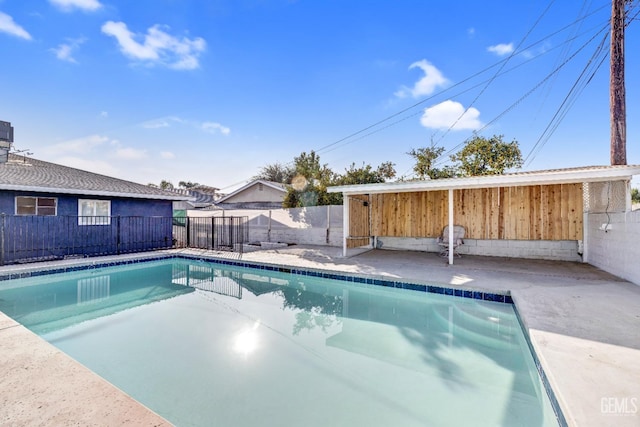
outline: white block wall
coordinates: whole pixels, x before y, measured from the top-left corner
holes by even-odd
[[[542,259],[568,261],[583,261],[578,251],[578,241],[551,241],[497,240],[465,239],[463,245],[458,248],[459,254],[535,259]],[[430,252],[439,252],[441,248],[437,243],[437,239],[428,238],[377,237],[377,248],[403,250],[414,250]]]
[[[249,242],[279,242],[299,244],[342,246],[343,234],[343,206],[318,206],[313,207],[286,209],[258,210],[224,210],[224,216],[247,216],[249,220]],[[211,211],[210,215],[221,216],[223,211]],[[196,211],[200,215],[207,211]],[[192,211],[189,211],[188,215],[192,216]]]
[[[615,275],[640,285],[640,210],[625,213],[595,214],[587,214],[586,224],[588,224],[585,237],[586,261],[595,266]],[[600,229],[602,225],[608,223],[612,226],[610,230],[606,232]]]

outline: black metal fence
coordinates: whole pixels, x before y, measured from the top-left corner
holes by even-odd
[[[190,247],[214,250],[242,252],[243,246],[248,240],[248,218],[241,217],[189,218],[123,216],[101,217],[63,216],[31,216],[7,215],[1,214],[0,219],[0,265],[77,257],[121,254],[173,248],[186,248]]]
[[[213,250],[230,251],[243,253],[243,244],[248,242],[249,238],[249,234],[248,217],[180,217],[175,219],[173,233],[177,247],[186,247]]]

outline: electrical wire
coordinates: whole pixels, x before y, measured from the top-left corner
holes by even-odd
[[[590,83],[597,72],[601,67],[608,56],[605,43],[608,38],[608,34],[606,34],[589,61],[573,85],[556,111],[556,112],[543,132],[525,158],[524,161],[525,166],[530,165],[541,150],[551,137],[570,109],[576,101],[579,95],[586,87]],[[601,57],[595,68],[586,79],[584,77],[592,63],[596,60],[599,55]],[[640,8],[632,18],[628,18],[625,27],[628,27],[635,18],[640,12]],[[629,7],[629,12],[632,12],[639,5],[637,3]],[[610,24],[604,29],[609,31]]]
[[[528,31],[508,57],[502,63],[494,75],[488,80],[486,84],[471,102],[442,135],[436,143],[440,141],[451,131],[476,103],[491,85],[499,75],[510,59],[512,59],[519,50],[520,47],[525,41],[531,33],[537,26],[556,0],[551,0],[543,12]]]
[[[349,144],[359,141],[423,113],[422,110],[413,113],[380,127],[383,124],[414,109],[435,98],[480,76],[496,67],[500,67],[498,71],[490,78],[460,92],[453,96],[458,96],[482,85],[486,85],[481,94],[495,78],[518,68],[560,47],[565,46],[588,32],[592,31],[592,28],[570,38],[561,44],[551,49],[545,50],[540,54],[529,59],[520,64],[505,71],[503,70],[507,62],[515,56],[521,55],[556,35],[574,27],[594,15],[607,6],[603,5],[542,38],[519,50],[515,49],[509,57],[501,60],[448,87],[372,124],[313,151],[318,154],[330,152]],[[495,118],[486,124],[481,130],[494,123],[502,117],[538,88],[541,84],[547,82],[550,76],[556,75],[560,68],[567,64],[580,51],[587,45],[585,44],[567,60],[553,70],[546,78]],[[460,143],[442,155],[436,162],[440,162],[470,139],[470,137]],[[244,184],[247,180],[243,180],[225,187],[222,190]],[[521,45],[531,32],[532,28],[518,45]],[[545,14],[553,2],[552,1],[538,20]],[[283,165],[290,165],[295,162],[291,161]],[[467,109],[473,105],[472,103]]]
[[[338,140],[319,148],[313,151],[319,154],[331,147],[347,140],[369,130],[425,103],[437,97],[442,95],[451,90],[487,72],[496,67],[503,67],[509,60],[515,56],[520,55],[537,46],[543,43],[554,36],[571,28],[595,14],[606,6],[601,6],[592,12],[572,22],[525,47],[519,51],[515,51],[507,58],[501,60],[479,71],[447,88],[425,98],[401,110],[351,134]],[[544,52],[536,57],[537,58],[548,52]],[[492,81],[491,79],[483,81],[484,83]],[[573,40],[579,36],[569,39]]]

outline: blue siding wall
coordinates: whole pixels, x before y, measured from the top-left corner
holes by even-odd
[[[68,195],[45,193],[1,191],[0,196],[0,213],[4,213],[5,217],[1,225],[5,244],[2,253],[2,262],[7,263],[22,259],[58,257],[69,255],[90,255],[134,252],[172,247],[172,202],[165,200],[134,199]],[[111,200],[111,220],[109,225],[78,225],[78,199]],[[15,196],[48,197],[56,197],[58,201],[57,216],[15,216]]]
[[[0,191],[0,212],[9,215],[15,215],[15,197],[19,196],[40,197],[54,197],[58,199],[58,216],[78,216],[78,199],[105,200],[111,200],[112,216],[163,216],[172,217],[172,202],[165,200],[133,199],[75,195],[10,191]]]

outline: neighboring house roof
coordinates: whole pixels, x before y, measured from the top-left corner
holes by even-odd
[[[209,207],[213,204],[218,196],[215,192],[213,193],[206,193],[201,191],[201,187],[195,187],[190,189],[178,188],[173,188],[166,191],[176,194],[180,194],[185,196],[186,202],[189,206],[189,208],[196,208],[196,209]],[[209,188],[213,189],[213,187],[205,187]]]
[[[257,185],[261,184],[265,186],[269,187],[277,191],[282,192],[283,198],[286,193],[286,188],[285,184],[264,180],[255,180],[247,184],[231,193],[230,193],[216,201],[216,203],[223,203],[227,202],[232,199],[236,196]]]
[[[26,191],[99,196],[135,198],[165,200],[187,200],[188,197],[165,191],[161,189],[94,173],[39,160],[10,154],[8,163],[0,163],[0,190]]]
[[[545,185],[626,180],[640,173],[640,165],[621,165],[619,166],[594,166],[513,173],[498,175],[480,176],[457,178],[438,179],[422,181],[409,181],[385,183],[338,186],[328,187],[327,191],[331,193],[356,194],[391,193],[396,192],[430,191],[454,189],[505,187],[536,185]]]
[[[205,194],[209,194],[215,196],[219,195],[219,188],[203,185],[198,185],[191,188],[189,189]]]

